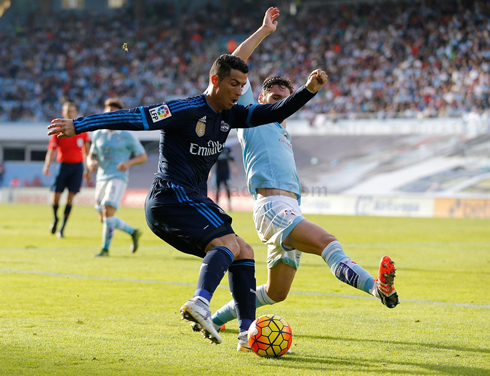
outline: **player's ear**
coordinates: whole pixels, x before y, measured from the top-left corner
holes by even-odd
[[[263,92],[261,92],[258,97],[258,102],[261,104],[263,104]]]
[[[211,83],[212,81],[213,86],[217,87],[219,85],[219,81],[220,81],[218,76],[217,75],[213,75],[211,78]]]

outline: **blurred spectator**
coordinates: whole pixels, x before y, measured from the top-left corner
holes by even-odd
[[[3,181],[5,172],[5,168],[3,164],[1,162],[0,165],[0,187],[4,186],[3,185]]]
[[[252,66],[251,80],[253,87],[258,88],[266,75],[288,76],[293,82],[302,83],[305,75],[319,67],[325,68],[330,77],[330,89],[319,94],[308,106],[311,111],[300,112],[297,116],[308,116],[310,112],[328,114],[334,118],[383,118],[460,117],[476,108],[480,114],[488,116],[490,87],[490,4],[486,0],[452,1],[419,0],[406,2],[370,3],[319,6],[292,17],[282,10],[280,30],[265,41],[250,62]],[[237,4],[226,8],[228,12],[217,12],[210,5],[177,17],[153,16],[142,26],[127,13],[118,13],[114,16],[68,12],[63,15],[64,22],[57,22],[59,15],[44,17],[34,14],[23,23],[0,33],[0,121],[47,121],[60,112],[61,104],[66,98],[74,98],[84,115],[101,112],[105,97],[118,96],[130,107],[143,103],[155,103],[178,96],[198,94],[206,88],[207,70],[218,53],[225,53],[230,40],[239,41],[240,36],[250,34],[256,26],[256,20],[268,4],[259,7]],[[122,49],[123,42],[128,44],[128,52]],[[218,44],[222,45],[222,51],[217,52]]]

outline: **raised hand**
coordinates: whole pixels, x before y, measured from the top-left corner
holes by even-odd
[[[318,69],[314,71],[309,75],[306,85],[306,87],[310,92],[315,93],[319,91],[328,81],[328,75],[323,71],[319,69]]]
[[[267,30],[269,34],[275,32],[277,27],[278,22],[275,20],[279,17],[280,13],[278,8],[276,7],[270,7],[266,12],[263,21],[263,27]]]

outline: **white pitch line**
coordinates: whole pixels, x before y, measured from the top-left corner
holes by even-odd
[[[342,243],[345,248],[355,248],[378,247],[394,247],[401,246],[408,247],[433,246],[437,247],[460,246],[490,246],[490,242],[482,241],[484,242],[404,242],[382,243]],[[0,247],[0,251],[53,251],[64,250],[62,251],[71,250],[86,250],[87,247],[74,246],[70,247],[64,246],[62,247],[26,247],[4,248]],[[144,248],[148,250],[162,250],[162,247],[154,246]],[[260,243],[249,244],[253,247],[265,247],[265,245]],[[125,249],[125,246],[114,246],[113,249]]]
[[[99,280],[126,282],[150,284],[175,285],[178,286],[187,286],[196,287],[196,284],[188,283],[150,280],[140,279],[124,278],[97,276],[88,276],[72,274],[24,270],[4,269],[0,269],[0,273],[7,273],[30,274],[60,277],[68,277],[80,279]],[[407,302],[421,304],[431,304],[451,306],[461,307],[482,308],[490,308],[490,305],[486,304],[461,303],[443,302],[407,299],[402,299],[402,302]],[[375,297],[361,296],[356,296],[340,294],[332,294],[312,292],[290,291],[291,294],[301,295],[320,296],[353,299],[372,299]],[[221,284],[218,288],[224,289],[229,287]]]

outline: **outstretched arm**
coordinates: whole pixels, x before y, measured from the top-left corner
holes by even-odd
[[[256,104],[245,107],[236,104],[237,120],[233,127],[239,128],[250,127],[276,122],[280,123],[297,111],[316,95],[315,94],[328,82],[328,76],[324,71],[317,69],[310,74],[306,84],[289,96],[275,103],[269,104]]]
[[[48,135],[56,134],[58,138],[70,137],[83,132],[90,132],[99,129],[130,130],[149,130],[148,124],[148,120],[146,116],[148,110],[142,107],[138,107],[127,110],[121,110],[82,117],[74,119],[61,119],[57,118],[52,120],[50,125],[47,127],[49,130]]]
[[[72,137],[76,134],[94,131],[98,129],[129,130],[141,131],[146,130],[168,129],[178,123],[172,115],[167,104],[162,103],[147,106],[102,113],[85,117],[80,117],[76,119],[53,119],[48,127],[48,135],[57,135],[58,138]]]
[[[270,7],[266,12],[264,17],[262,26],[253,34],[237,47],[233,54],[235,56],[239,57],[245,61],[249,58],[255,49],[261,42],[264,38],[275,31],[277,27],[277,22],[276,20],[279,16],[279,9],[275,7]]]

